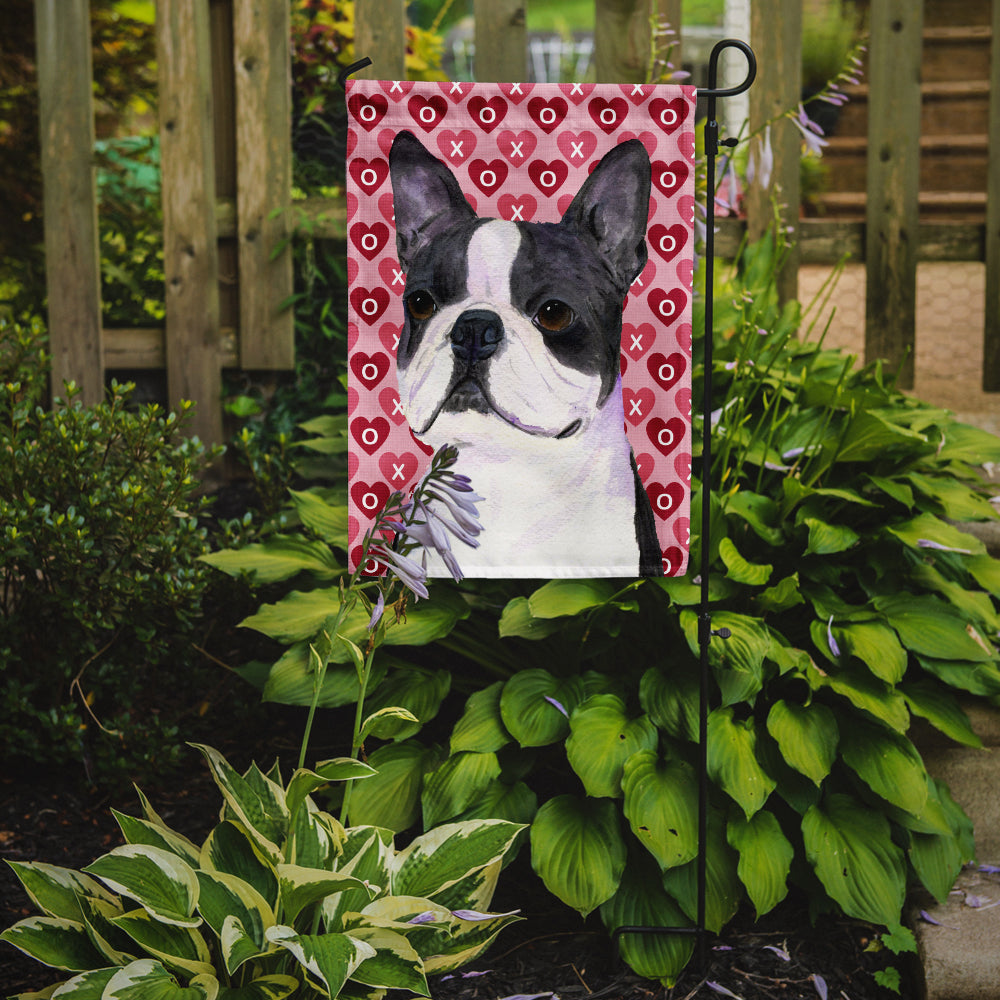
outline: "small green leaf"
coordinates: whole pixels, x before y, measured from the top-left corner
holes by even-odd
[[[79,922],[83,917],[79,900],[80,896],[89,896],[113,903],[115,899],[97,880],[74,870],[38,862],[7,861],[32,901],[45,915]]]
[[[730,821],[727,828],[727,838],[730,846],[739,852],[737,872],[755,908],[758,919],[777,905],[788,893],[787,881],[795,851],[784,834],[775,816],[769,811],[761,810],[748,820],[738,816]]]
[[[808,527],[808,542],[805,555],[831,555],[845,551],[855,545],[861,536],[847,525],[834,525],[815,518],[805,517],[802,522]]]
[[[982,740],[974,730],[967,715],[951,691],[934,681],[929,679],[909,681],[899,687],[911,712],[925,719],[950,738],[963,745],[975,748],[983,747]]]
[[[346,550],[348,542],[348,507],[344,504],[332,505],[316,490],[298,491],[290,489],[289,493],[294,507],[302,523],[325,542]]]
[[[524,597],[515,597],[508,602],[501,615],[498,628],[499,638],[516,637],[534,640],[542,639],[559,631],[564,627],[564,623],[556,619],[537,618],[532,615],[528,599]]]
[[[283,917],[293,922],[304,908],[329,896],[350,889],[367,889],[361,880],[341,872],[327,871],[280,863],[277,867],[281,897]]]
[[[748,819],[760,809],[777,783],[765,772],[758,762],[756,754],[756,732],[753,717],[740,722],[733,718],[733,708],[727,707],[713,710],[708,718],[708,773],[712,780],[739,804]]]
[[[351,936],[372,946],[375,951],[373,956],[363,961],[351,975],[352,980],[373,987],[384,989],[402,989],[421,996],[430,996],[421,957],[403,935],[392,930],[371,926],[361,926],[351,930]]]
[[[762,586],[767,583],[773,571],[773,564],[754,564],[747,561],[740,553],[730,538],[724,536],[719,543],[719,555],[726,566],[728,577],[736,582],[749,586]]]
[[[384,682],[377,687],[366,702],[366,707],[373,711],[388,708],[401,708],[410,713],[413,719],[381,717],[378,736],[385,739],[403,740],[415,735],[424,723],[428,722],[436,716],[443,700],[450,690],[451,674],[444,670],[432,670],[415,667],[406,667],[391,672]]]
[[[162,923],[141,908],[112,918],[111,922],[126,934],[149,954],[160,960],[169,968],[182,971],[187,975],[211,975],[214,971],[209,950],[205,940],[199,932],[192,928]]]
[[[640,705],[657,726],[676,739],[697,742],[699,727],[699,681],[697,673],[688,663],[681,661],[671,665],[669,674],[659,667],[651,667],[643,675],[640,682],[639,695]]]
[[[996,653],[974,626],[950,606],[931,596],[886,595],[874,598],[875,605],[897,632],[904,646],[918,654],[942,660],[966,660],[974,662],[996,661]]]
[[[911,548],[921,550],[923,542],[930,542],[945,548],[966,552],[972,555],[983,555],[986,551],[984,543],[975,537],[929,513],[923,513],[907,521],[888,526],[886,530]]]
[[[768,715],[767,730],[778,743],[783,758],[792,767],[809,778],[818,786],[831,770],[836,756],[839,734],[835,717],[829,708],[817,702],[805,706],[779,699],[773,705]]]

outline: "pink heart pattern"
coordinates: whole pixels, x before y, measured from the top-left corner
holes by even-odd
[[[348,142],[347,216],[349,293],[348,316],[349,549],[352,567],[360,557],[362,538],[385,498],[395,489],[408,493],[430,465],[429,447],[411,433],[399,395],[394,359],[403,322],[402,292],[405,276],[397,258],[393,202],[387,157],[396,133],[409,129],[453,171],[469,202],[481,216],[515,221],[557,222],[599,160],[616,144],[638,137],[649,153],[653,171],[647,246],[650,261],[628,294],[623,317],[621,364],[625,429],[655,516],[665,575],[686,573],[689,536],[692,257],[694,210],[694,88],[658,85],[563,84],[367,81],[347,80]],[[373,559],[365,572],[380,573],[385,568]]]

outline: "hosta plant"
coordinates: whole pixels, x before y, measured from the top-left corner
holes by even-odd
[[[286,784],[275,767],[266,773],[254,765],[241,775],[216,750],[201,746],[224,802],[220,820],[200,846],[167,826],[140,792],[143,818],[115,813],[126,841],[79,872],[42,863],[12,862],[11,866],[41,913],[7,928],[0,938],[67,976],[61,984],[35,996],[85,1000],[280,1000],[285,997],[380,998],[393,988],[428,997],[427,975],[453,969],[476,957],[516,915],[487,913],[502,862],[522,827],[500,820],[446,824],[397,850],[391,831],[373,826],[345,827],[317,806],[311,795],[329,782],[370,779],[374,769],[352,758],[339,758],[297,770]]]

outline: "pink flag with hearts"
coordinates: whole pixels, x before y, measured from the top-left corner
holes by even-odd
[[[348,80],[347,224],[349,280],[349,534],[352,565],[358,564],[364,534],[392,491],[411,491],[443,443],[459,448],[456,471],[468,475],[482,500],[480,547],[452,546],[463,571],[470,577],[580,577],[684,574],[688,562],[691,459],[691,369],[694,193],[694,88],[668,85],[435,83]],[[430,575],[447,574],[431,560]]]

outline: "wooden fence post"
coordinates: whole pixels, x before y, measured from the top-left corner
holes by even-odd
[[[1000,0],[994,0],[992,7],[992,36],[990,62],[991,70],[990,91],[986,229],[985,238],[986,281],[983,368],[983,390],[990,392],[1000,391]]]
[[[647,79],[651,46],[650,17],[652,9],[650,3],[657,0],[595,0],[594,56],[596,81],[606,83],[642,83]]]
[[[402,80],[406,79],[405,58],[405,0],[360,0],[355,5],[355,58],[359,59],[366,56],[372,59],[373,65],[355,74],[359,78],[391,80]]]
[[[527,71],[527,59],[525,5],[524,0],[475,0],[474,13],[475,60],[474,67],[476,81],[505,82],[518,82],[525,79]]]
[[[168,396],[171,405],[185,398],[198,403],[191,430],[204,441],[218,444],[223,438],[220,383],[218,261],[208,0],[158,0],[156,26],[159,81],[162,195],[164,222],[164,265],[166,281],[166,349]]]
[[[755,83],[749,92],[750,132],[754,132],[770,120],[797,106],[801,99],[801,66],[802,4],[797,0],[760,0],[751,6],[751,40],[760,70]],[[770,127],[774,164],[768,187],[763,189],[757,177],[747,193],[748,236],[752,241],[761,238],[775,218],[773,204],[778,202],[780,225],[792,229],[792,245],[776,281],[781,302],[795,299],[798,293],[798,271],[800,262],[799,231],[801,134],[792,122],[780,118]],[[729,132],[734,133],[739,123],[732,123]]]
[[[100,402],[104,394],[97,204],[94,158],[93,86],[89,0],[35,0],[42,167],[44,184],[44,220],[50,350],[52,357],[51,383],[53,395],[62,395],[64,381],[76,381],[83,404],[91,405]]]
[[[291,309],[281,306],[294,291],[289,217],[292,165],[291,140],[290,6],[287,0],[242,0],[233,6],[234,61],[236,90],[237,222],[240,300],[239,323],[239,350],[242,369],[294,369],[294,318]],[[286,247],[275,256],[275,248],[284,241]]]
[[[881,358],[900,370],[900,388],[912,388],[915,368],[916,270],[918,248],[922,30],[923,26],[923,0],[871,0],[870,25],[866,238],[866,318],[865,355],[867,362]]]

